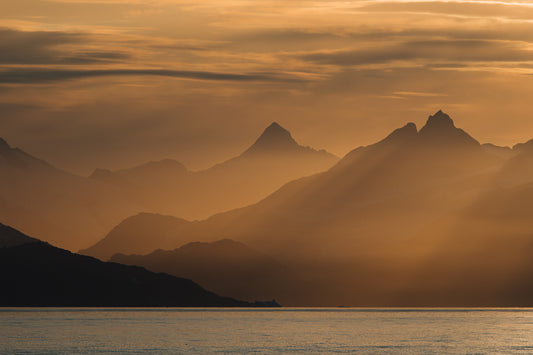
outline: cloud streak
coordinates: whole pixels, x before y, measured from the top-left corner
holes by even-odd
[[[63,65],[76,64],[95,64],[122,61],[130,57],[128,54],[116,51],[112,51],[100,49],[94,50],[88,50],[79,46],[90,42],[90,36],[86,34],[57,31],[21,31],[10,29],[0,28],[0,64],[59,64]]]
[[[299,59],[320,64],[343,66],[351,66],[388,63],[396,61],[413,61],[421,60],[433,62],[458,62],[462,63],[473,62],[514,62],[533,61],[533,50],[528,49],[514,42],[506,41],[476,40],[418,40],[396,44],[386,43],[380,46],[345,50],[316,52],[299,55]]]
[[[11,68],[9,69],[0,70],[0,83],[7,84],[38,84],[69,80],[77,79],[103,77],[138,76],[155,76],[185,79],[216,81],[251,82],[283,82],[302,83],[307,80],[291,76],[268,73],[251,73],[243,74],[202,71],[167,70],[163,69],[109,69],[87,70],[54,69],[20,68]]]

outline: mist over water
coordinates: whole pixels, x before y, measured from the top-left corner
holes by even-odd
[[[277,353],[282,352],[303,353],[331,353],[340,352],[377,353],[530,353],[533,349],[533,309],[344,309],[340,308],[290,309],[150,309],[0,309],[0,354],[136,353],[225,353],[238,352]]]

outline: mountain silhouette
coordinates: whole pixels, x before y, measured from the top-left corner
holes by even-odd
[[[349,153],[327,172],[293,181],[255,205],[216,215],[204,221],[187,226],[181,233],[174,233],[175,248],[187,241],[220,239],[228,235],[275,256],[297,246],[301,254],[310,253],[303,246],[322,251],[325,245],[321,240],[327,236],[315,236],[321,231],[341,229],[344,238],[352,233],[360,234],[362,226],[369,232],[387,235],[388,226],[380,222],[387,211],[392,219],[407,231],[417,225],[417,220],[430,212],[437,213],[455,209],[457,205],[455,200],[469,198],[470,192],[464,195],[458,191],[442,200],[441,205],[432,205],[440,193],[440,185],[472,178],[472,174],[502,164],[501,159],[488,153],[478,144],[472,144],[469,136],[449,122],[449,116],[437,113],[429,118],[427,124],[418,132],[413,122],[395,130],[381,141],[370,146],[357,148]],[[394,208],[399,200],[413,205],[399,212]],[[154,250],[160,247],[146,236],[148,248]],[[114,249],[106,254],[121,253],[121,249]],[[437,144],[427,137],[436,136]],[[463,150],[459,156],[457,150]],[[307,236],[303,241],[300,236]],[[373,219],[376,225],[370,223]]]
[[[241,243],[227,239],[208,243],[190,243],[171,251],[158,250],[146,255],[131,255],[117,254],[112,257],[111,261],[123,264],[141,266],[155,272],[163,272],[173,275],[192,279],[214,292],[245,300],[252,301],[262,298],[275,298],[275,294],[271,293],[271,289],[279,288],[282,276],[286,279],[286,269],[272,258],[252,249]]]
[[[290,132],[281,126],[276,122],[274,122],[268,126],[254,144],[247,149],[242,155],[253,154],[258,154],[265,153],[269,154],[275,151],[293,150],[302,148],[293,138]]]
[[[0,219],[25,232],[64,248],[75,250],[94,244],[122,220],[143,211],[178,216],[189,219],[205,218],[213,214],[255,203],[291,180],[327,169],[337,161],[336,157],[324,151],[318,151],[290,143],[291,149],[278,149],[284,143],[272,146],[273,142],[284,140],[276,137],[291,135],[278,125],[272,125],[258,141],[261,154],[244,154],[208,169],[196,172],[189,171],[180,163],[171,159],[150,162],[128,169],[117,170],[97,169],[88,179],[65,172],[16,148],[11,148],[5,140],[0,140]],[[111,256],[116,251],[111,251],[107,257]]]
[[[411,123],[399,128],[377,143],[353,150],[326,172],[294,180],[254,205],[218,214],[202,221],[190,224],[173,236],[177,247],[187,241],[209,242],[229,237],[276,258],[298,282],[272,290],[284,305],[313,306],[349,305],[360,306],[493,306],[529,305],[533,290],[522,285],[533,270],[528,264],[529,243],[533,230],[529,221],[533,208],[533,179],[510,186],[502,183],[501,174],[516,164],[525,164],[525,152],[509,159],[488,149],[455,125],[448,115],[437,111],[420,131]],[[505,241],[506,235],[513,236],[508,247]],[[515,254],[519,256],[516,263],[512,259]]]
[[[319,151],[313,149],[309,147],[305,147],[300,145],[295,141],[290,132],[281,126],[276,122],[274,122],[267,127],[254,144],[241,154],[242,157],[247,157],[257,155],[286,154],[308,154],[317,156],[321,156],[326,159],[328,158],[334,160],[335,156],[323,150]]]
[[[129,195],[138,197],[147,211],[176,216],[191,220],[205,218],[213,214],[255,203],[291,180],[326,170],[339,159],[326,151],[319,151],[299,145],[292,137],[291,133],[277,123],[272,123],[249,148],[239,155],[210,168],[199,171],[189,171],[178,162],[170,160],[149,163],[136,167],[112,172],[98,169],[92,174],[92,178],[116,186],[130,189]]]
[[[0,145],[0,202],[0,218],[7,223],[32,235],[36,235],[49,242],[70,248],[80,244],[80,239],[94,238],[95,234],[100,236],[123,219],[135,212],[141,206],[129,198],[125,191],[68,173],[17,148],[12,148],[3,139]]]
[[[419,138],[425,145],[443,145],[449,148],[452,147],[478,147],[480,143],[463,130],[455,127],[454,123],[450,116],[440,110],[438,112],[430,116],[429,117],[425,125],[420,129]]]
[[[414,123],[407,123],[376,143],[356,148],[326,171],[293,179],[254,204],[216,214],[204,220],[189,222],[177,218],[149,215],[134,216],[88,252],[104,260],[117,253],[146,255],[115,255],[127,262],[177,274],[190,273],[220,289],[227,286],[228,294],[249,297],[263,293],[289,306],[437,306],[450,307],[473,306],[533,306],[533,288],[529,284],[533,271],[530,259],[533,243],[531,218],[533,211],[533,153],[528,142],[509,149],[480,143],[455,124],[449,115],[439,111],[430,117],[419,131]],[[309,153],[302,153],[279,127],[273,126],[265,139],[259,138],[258,147],[281,147],[275,155],[292,156],[282,162],[262,153],[245,153],[202,172],[186,172],[195,177],[194,184],[187,185],[186,179],[180,181],[181,192],[174,196],[162,185],[160,194],[169,196],[169,204],[177,196],[191,205],[204,206],[216,205],[226,197],[233,204],[243,206],[239,194],[244,191],[257,191],[257,182],[277,178],[281,186],[279,170],[285,175],[284,164],[292,159],[301,163]],[[10,200],[10,204],[21,211],[29,205]],[[276,257],[273,263],[264,262],[270,255]],[[232,270],[234,274],[223,274],[223,270]],[[0,194],[0,203],[5,201],[4,195]]]
[[[93,258],[74,254],[29,237],[7,226],[0,224],[0,267],[3,271],[0,275],[2,290],[0,294],[0,307],[25,306],[54,307],[93,307],[166,307],[170,306],[179,307],[193,306],[198,307],[217,307],[250,306],[249,303],[219,296],[202,288],[190,280],[171,276],[166,274],[150,272],[143,268],[103,262]]]

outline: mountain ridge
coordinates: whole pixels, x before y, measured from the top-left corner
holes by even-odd
[[[80,177],[55,168],[46,162],[33,157],[16,148],[12,148],[2,139],[0,154],[0,196],[4,204],[0,208],[0,219],[56,245],[76,250],[95,243],[113,227],[129,216],[144,211],[168,215],[175,215],[191,220],[203,219],[213,214],[254,203],[293,179],[327,169],[336,162],[337,158],[326,153],[297,145],[291,152],[277,150],[270,154],[252,154],[246,157],[238,156],[204,171],[192,172],[179,162],[172,159],[153,161],[131,168],[113,171],[102,169],[96,169],[90,177]],[[274,137],[281,133],[293,137],[280,126],[271,125],[266,134],[274,129]]]
[[[3,288],[0,294],[0,306],[7,307],[35,306],[44,307],[78,307],[82,306],[93,307],[134,307],[202,306],[209,307],[220,307],[251,306],[250,303],[219,296],[202,288],[192,281],[160,273],[156,274],[143,268],[103,262],[93,258],[72,253],[27,236],[6,225],[0,224],[0,268],[6,272],[0,273],[0,282]]]

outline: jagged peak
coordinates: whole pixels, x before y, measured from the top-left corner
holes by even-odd
[[[428,130],[438,129],[455,128],[454,122],[449,115],[445,113],[441,110],[440,110],[434,114],[429,116],[427,121],[424,127],[420,131],[421,134]]]
[[[245,153],[256,152],[266,152],[276,150],[281,150],[289,148],[299,147],[298,143],[294,140],[290,132],[284,128],[276,122],[269,125],[255,142]]]
[[[461,145],[480,146],[480,143],[463,130],[455,126],[454,122],[449,115],[440,110],[433,115],[430,115],[426,123],[419,132],[419,136],[422,141],[426,143],[430,143],[440,145],[450,145],[454,146]]]
[[[274,121],[266,128],[264,132],[273,131],[281,131],[285,133],[289,133],[290,135],[290,132],[284,128],[278,123],[275,121]]]

